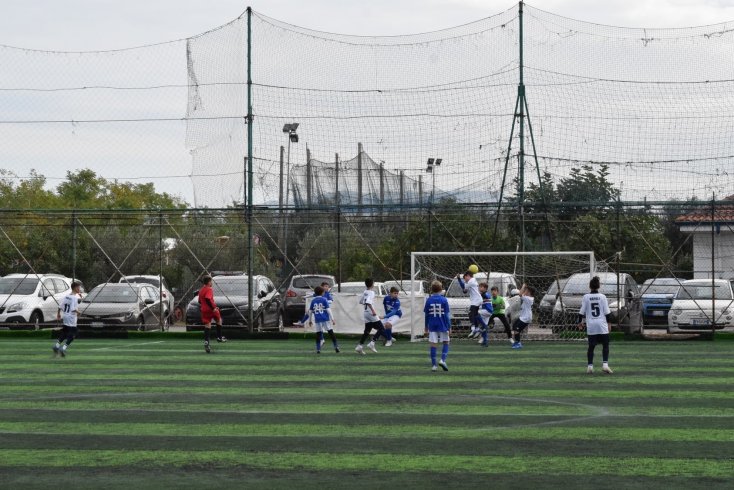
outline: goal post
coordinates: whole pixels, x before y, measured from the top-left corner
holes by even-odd
[[[585,334],[576,328],[578,294],[582,288],[588,288],[588,281],[598,268],[592,251],[566,251],[562,252],[411,252],[410,277],[416,281],[423,281],[427,287],[425,295],[412,289],[409,300],[409,311],[412,341],[423,338],[424,328],[423,304],[434,280],[440,281],[451,310],[452,332],[455,338],[465,336],[469,331],[469,297],[460,288],[456,276],[466,271],[470,265],[475,264],[479,271],[474,275],[479,283],[487,283],[490,290],[494,285],[505,299],[507,319],[511,322],[519,313],[519,298],[515,295],[524,282],[536,290],[533,312],[533,320],[525,336],[531,338],[557,339],[562,338],[582,338]],[[496,319],[490,327],[491,337],[506,338],[505,329]],[[564,298],[564,290],[571,278],[569,286],[582,285],[573,289],[574,294]]]

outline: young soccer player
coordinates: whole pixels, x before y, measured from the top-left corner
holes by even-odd
[[[327,282],[322,282],[320,286],[323,288],[324,292],[323,296],[328,302],[331,307],[333,301],[333,297],[330,291],[331,285]],[[306,312],[300,321],[294,322],[293,325],[299,327],[303,327],[309,320],[310,314],[307,310]],[[313,296],[317,296],[314,288],[314,292]]]
[[[77,323],[81,286],[80,282],[74,281],[71,285],[71,292],[62,299],[57,312],[57,322],[63,320],[63,328],[57,341],[53,347],[54,355],[60,354],[64,358],[68,348],[78,333]]]
[[[534,300],[535,289],[523,283],[520,293],[521,306],[520,307],[520,313],[517,319],[513,322],[512,329],[514,333],[515,342],[511,345],[513,349],[522,349],[521,337],[522,333],[529,325],[532,319],[532,307]]]
[[[212,276],[205,275],[202,279],[203,285],[198,294],[198,301],[200,305],[201,320],[204,326],[204,345],[206,353],[210,353],[210,339],[211,323],[213,319],[216,323],[216,337],[218,342],[226,342],[227,340],[222,334],[222,322],[220,310],[216,305],[214,301],[214,295],[212,285]]]
[[[479,284],[479,291],[483,301],[479,309],[479,317],[481,325],[481,337],[478,342],[484,347],[488,347],[489,342],[488,331],[490,318],[492,317],[493,311],[492,299],[488,291],[488,284],[484,282]]]
[[[363,347],[364,343],[373,329],[377,331],[376,337],[380,335],[384,327],[377,314],[374,307],[374,303],[375,293],[373,289],[374,283],[373,279],[367,278],[365,281],[366,288],[360,300],[360,304],[363,305],[365,324],[364,332],[355,350],[359,354],[365,355]],[[371,340],[367,346],[371,350],[376,353],[375,341]]]
[[[600,280],[598,276],[594,276],[590,281],[589,285],[591,292],[584,295],[579,313],[579,328],[586,327],[588,340],[587,359],[587,374],[593,374],[593,365],[594,351],[597,344],[601,343],[603,360],[602,371],[608,374],[614,373],[608,366],[609,352],[609,323],[611,314],[606,296],[599,292],[600,284]]]
[[[402,313],[400,301],[398,297],[399,291],[397,287],[392,287],[390,290],[390,294],[383,299],[383,306],[385,311],[385,315],[382,321],[384,328],[383,334],[386,339],[385,346],[390,347],[393,343],[392,329],[400,320],[403,313]],[[377,334],[373,340],[377,340]]]
[[[340,352],[334,332],[332,327],[335,323],[331,311],[330,305],[325,295],[326,292],[322,286],[317,286],[314,291],[314,296],[309,308],[310,324],[313,325],[315,321],[316,341],[316,351],[319,355],[324,342],[324,332],[328,332],[330,339],[331,339],[336,353]]]
[[[513,337],[511,328],[505,314],[505,299],[499,294],[499,290],[497,286],[492,286],[491,291],[492,302],[493,308],[493,312],[488,321],[491,325],[495,318],[499,319],[503,326],[509,342],[513,342]]]
[[[477,281],[474,277],[474,273],[470,271],[466,271],[463,275],[463,280],[461,275],[457,275],[458,282],[464,293],[468,293],[470,302],[469,315],[469,319],[471,326],[471,331],[468,337],[473,338],[479,336],[481,332],[479,313],[479,308],[483,302],[479,290],[479,286]]]
[[[430,356],[432,364],[432,371],[437,371],[437,365],[441,367],[444,371],[448,371],[446,360],[449,351],[450,333],[450,311],[447,299],[441,294],[442,288],[442,284],[438,281],[433,281],[431,285],[431,295],[427,298],[424,306],[425,324],[425,335],[429,336],[430,348]],[[439,343],[443,343],[442,348],[441,360],[437,362],[437,348]]]

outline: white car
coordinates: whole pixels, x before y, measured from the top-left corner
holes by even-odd
[[[446,297],[450,308],[452,328],[470,328],[469,311],[470,303],[468,293],[464,293],[459,284],[457,279],[454,278],[445,292]],[[491,292],[491,288],[495,286],[499,288],[499,293],[505,297],[505,302],[508,307],[510,306],[509,297],[511,292],[517,288],[517,280],[511,273],[493,272],[488,273],[480,272],[473,276],[479,283],[486,282],[488,285],[488,291]]]
[[[121,278],[118,282],[123,283],[125,282],[133,284],[149,284],[153,286],[159,291],[165,311],[164,312],[165,317],[171,319],[175,308],[175,304],[174,297],[171,292],[164,277],[157,275],[129,275]]]
[[[734,327],[734,300],[733,281],[722,279],[714,279],[712,284],[711,278],[682,281],[668,314],[668,333],[704,333],[709,332],[713,329],[718,330],[728,327]],[[714,319],[712,328],[712,318]]]
[[[425,281],[414,280],[414,281],[405,280],[391,281],[393,280],[384,282],[385,289],[389,292],[392,287],[396,287],[399,291],[399,296],[411,296],[411,286],[417,297],[418,296],[422,296],[427,294],[428,288],[427,282]]]
[[[61,275],[53,274],[10,274],[0,279],[0,324],[30,325],[37,329],[41,328],[44,323],[55,322],[59,306],[63,298],[71,292],[71,279]]]
[[[339,293],[356,294],[361,295],[366,289],[364,282],[345,282],[343,283],[334,285],[331,290],[331,294]],[[375,282],[373,288],[376,296],[385,296],[389,294],[389,291],[383,282]]]

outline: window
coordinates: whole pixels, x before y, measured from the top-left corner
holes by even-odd
[[[53,280],[55,287],[56,293],[63,293],[70,289],[70,285],[64,280],[59,278],[54,278]]]
[[[53,280],[53,279],[48,278],[50,279],[45,279],[42,283],[42,296],[46,297],[55,294],[55,286]]]

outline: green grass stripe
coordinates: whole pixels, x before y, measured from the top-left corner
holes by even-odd
[[[629,476],[675,476],[730,477],[734,472],[734,460],[714,460],[607,457],[505,457],[497,456],[483,458],[482,464],[467,456],[435,455],[408,456],[399,454],[371,454],[371,460],[389,463],[382,465],[386,471],[400,471],[478,473],[510,473],[540,475],[586,475],[595,477],[606,474]],[[287,470],[303,467],[312,470],[365,471],[365,454],[322,453],[209,451],[178,451],[50,450],[0,450],[0,460],[4,466],[29,467],[112,467],[134,465],[145,467],[160,467],[198,465],[210,465],[218,467],[239,466],[258,469]]]
[[[10,422],[0,422],[0,433],[68,434],[109,435],[188,436],[217,437],[221,436],[322,437],[364,437],[364,432],[387,438],[408,438],[417,437],[443,439],[455,439],[477,437],[488,440],[551,440],[646,441],[650,440],[663,441],[734,442],[734,430],[678,429],[636,429],[605,428],[602,432],[597,428],[553,427],[508,427],[508,431],[497,427],[458,427],[437,424],[420,426],[391,424],[383,425],[361,425],[356,432],[353,425],[319,424],[292,424],[285,421],[279,424],[215,424],[112,423],[96,423],[36,422],[30,423]]]

